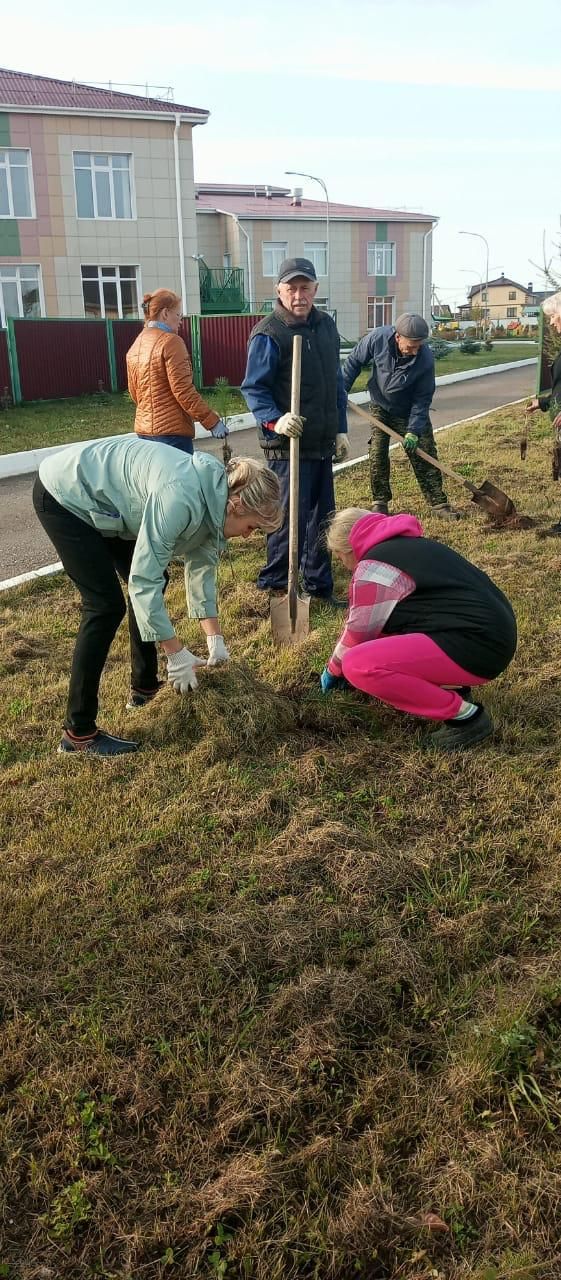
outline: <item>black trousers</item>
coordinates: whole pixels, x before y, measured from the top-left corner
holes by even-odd
[[[78,589],[82,602],[81,620],[72,661],[65,727],[81,736],[95,731],[100,680],[112,641],[127,609],[119,579],[128,580],[135,543],[117,537],[105,538],[99,532],[64,508],[51,496],[37,476],[33,492],[34,507],[39,520],[57,551],[65,570]],[[150,691],[157,687],[158,657],[156,644],[142,641],[134,613],[129,600],[128,617],[131,652],[131,684],[134,689]]]

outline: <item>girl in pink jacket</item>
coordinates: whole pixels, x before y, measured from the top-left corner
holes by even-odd
[[[471,685],[483,685],[504,671],[515,653],[517,638],[515,617],[509,601],[487,575],[450,548],[425,536],[418,520],[409,514],[386,516],[350,507],[334,515],[327,536],[329,549],[352,573],[349,594],[349,610],[343,632],[320,678],[323,692],[349,684],[406,713],[442,722],[429,743],[444,751],[460,750],[485,740],[493,731],[493,722],[485,708],[471,699]]]

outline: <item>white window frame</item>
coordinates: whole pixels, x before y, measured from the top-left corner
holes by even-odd
[[[30,203],[30,214],[21,214],[13,212],[13,197],[11,181],[11,170],[9,161],[2,163],[2,167],[6,167],[7,177],[8,195],[10,210],[7,214],[0,214],[0,220],[5,219],[29,220],[36,218],[36,207],[35,203],[32,158],[31,149],[23,147],[8,147],[0,146],[0,157],[7,156],[13,151],[22,151],[26,153],[27,159],[26,170],[27,168]]]
[[[393,324],[395,319],[395,295],[369,295],[367,298],[367,328],[368,330],[388,324]],[[384,314],[388,303],[391,303],[391,319],[384,318]],[[382,310],[382,319],[378,322],[376,319],[376,311],[379,306]],[[369,314],[371,305],[373,308],[374,320],[374,324],[370,324]]]
[[[97,279],[101,311],[100,319],[106,319],[103,286],[104,282],[117,283],[118,319],[129,318],[123,317],[122,310],[120,267],[106,263],[97,265]],[[136,275],[138,318],[142,318],[141,301],[142,296],[140,266],[135,266]],[[88,318],[86,311],[83,287],[84,283],[92,283],[96,277],[92,276],[84,278],[82,273],[85,265],[95,265],[82,263],[80,267],[80,277],[82,289],[82,301],[84,312],[84,317]],[[115,272],[115,276],[102,276],[102,270]],[[127,281],[131,277],[125,277]]]
[[[326,241],[315,241],[313,242],[304,242],[304,257],[312,262],[316,271],[318,278],[327,276],[328,245]],[[317,300],[315,304],[317,307]]]
[[[274,241],[268,242],[262,241],[262,275],[264,279],[276,279],[278,275],[278,271],[281,264],[288,256],[288,242]],[[267,250],[273,254],[278,254],[278,265],[272,271],[266,270],[266,265],[265,254]]]
[[[378,276],[395,277],[396,273],[396,242],[384,241],[386,242],[375,242],[367,242],[367,275],[370,277]],[[390,269],[379,270],[371,269],[371,264],[375,269],[376,265],[375,257],[377,252],[382,252],[385,260],[388,256],[388,250],[390,261]]]
[[[40,318],[44,318],[46,314],[44,296],[41,265],[37,263],[20,263],[14,264],[7,262],[2,262],[0,265],[3,271],[12,269],[14,273],[13,283],[16,284],[18,296],[19,318],[21,319],[25,318],[23,312],[23,302],[21,286],[21,272],[27,267],[32,267],[36,270],[37,274],[40,310]],[[2,284],[6,281],[0,276],[0,327],[5,328],[7,319],[4,309]]]
[[[73,170],[76,216],[79,221],[101,221],[122,223],[137,220],[135,196],[134,163],[134,157],[132,152],[118,151],[94,151],[74,150],[73,155]],[[115,197],[113,179],[113,169],[110,163],[106,166],[96,165],[93,162],[95,155],[104,155],[108,157],[115,155],[127,155],[129,163],[128,170],[130,187],[131,217],[119,218],[115,213]],[[76,180],[76,169],[90,172],[91,177],[94,215],[80,214],[78,206],[78,194]],[[97,194],[94,176],[96,171],[109,173],[110,198],[112,211],[111,215],[100,215],[97,211]],[[90,158],[89,171],[85,165],[76,165],[76,155],[88,154]]]
[[[506,319],[517,319],[518,315],[517,306],[513,305],[508,305],[506,309]]]

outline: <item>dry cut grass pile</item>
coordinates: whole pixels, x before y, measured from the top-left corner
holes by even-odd
[[[239,1278],[243,1280],[430,1280],[557,1280],[561,1272],[559,1237],[561,1080],[561,891],[559,729],[561,545],[538,534],[561,505],[561,491],[549,481],[547,423],[533,426],[528,461],[519,461],[520,413],[510,410],[439,438],[440,454],[476,481],[489,475],[537,522],[535,528],[497,532],[474,508],[458,527],[426,526],[487,569],[515,602],[522,636],[516,662],[484,695],[499,727],[492,744],[454,760],[425,753],[422,726],[355,695],[319,696],[317,678],[341,620],[322,610],[298,655],[273,651],[264,600],[252,585],[263,550],[258,538],[239,549],[221,571],[224,627],[234,653],[231,667],[203,674],[197,697],[179,700],[168,690],[133,722],[146,750],[116,762],[63,759],[55,754],[78,607],[71,586],[60,577],[2,597],[0,622],[2,795],[0,1033],[0,1275],[15,1280]],[[129,733],[125,634],[118,637],[104,680],[102,724]],[[339,479],[339,504],[368,501],[366,471],[354,468]],[[422,511],[406,462],[393,463],[396,494],[405,508]],[[172,612],[181,620],[183,605],[179,572],[170,592]],[[202,651],[196,626],[179,623],[188,644]]]

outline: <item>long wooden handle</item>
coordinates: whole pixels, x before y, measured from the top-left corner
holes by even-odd
[[[472,493],[479,493],[478,487],[461,475],[427,453],[418,446],[415,455],[421,458],[444,474],[460,483]],[[350,407],[360,416],[369,422],[373,427],[377,427],[395,441],[403,446],[403,436],[384,424],[372,414],[363,410],[353,402],[349,402]]]
[[[298,569],[299,487],[299,438],[290,436],[289,486],[289,549],[288,572],[288,593],[289,613],[292,632],[295,631],[297,615]],[[301,363],[302,336],[295,333],[293,337],[291,385],[291,413],[298,415],[300,411]]]

